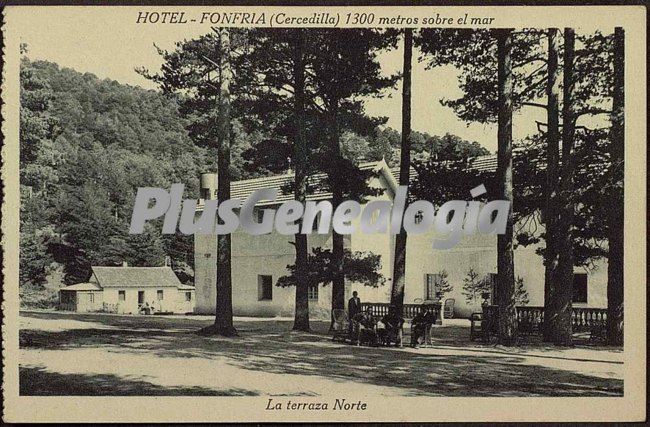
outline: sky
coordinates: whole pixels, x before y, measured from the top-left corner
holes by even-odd
[[[154,89],[154,85],[133,70],[137,67],[143,66],[152,71],[158,71],[162,61],[153,44],[170,51],[177,41],[194,38],[211,30],[209,26],[193,25],[139,25],[135,23],[138,8],[124,7],[109,8],[71,7],[43,8],[11,10],[20,24],[22,42],[28,44],[28,57],[56,62],[62,67],[68,67],[81,72],[90,72],[101,78],[109,78],[122,83]],[[412,94],[412,129],[434,135],[455,134],[466,140],[478,142],[492,152],[496,151],[496,125],[487,125],[463,122],[457,118],[451,109],[440,105],[440,99],[446,98],[455,99],[461,94],[457,79],[457,70],[449,66],[426,70],[423,63],[418,62],[419,53],[416,48],[413,55]],[[371,115],[388,117],[388,126],[401,130],[401,81],[381,98],[366,101],[366,110]],[[534,121],[545,118],[534,108],[528,108],[514,116],[513,133],[515,138],[521,138],[536,131]],[[379,59],[383,69],[388,75],[401,70],[403,47],[399,44],[398,49],[382,54]]]

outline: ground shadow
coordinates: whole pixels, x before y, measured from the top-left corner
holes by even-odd
[[[128,396],[251,396],[259,395],[257,393],[242,389],[217,390],[204,387],[165,387],[142,380],[130,379],[114,375],[102,374],[89,375],[85,374],[67,374],[48,372],[41,368],[28,368],[20,367],[20,395],[31,396]]]
[[[328,323],[312,322],[314,333],[290,333],[291,322],[265,320],[240,322],[236,324],[241,336],[237,338],[201,337],[195,331],[210,323],[211,319],[180,319],[157,317],[82,315],[63,315],[56,313],[23,313],[27,318],[71,320],[101,324],[101,328],[51,330],[26,329],[20,331],[21,349],[72,350],[79,348],[104,348],[124,353],[152,353],[159,357],[172,358],[225,358],[229,364],[242,369],[271,373],[315,376],[350,383],[350,389],[354,391],[355,383],[400,388],[403,395],[467,396],[622,396],[624,381],[533,364],[522,355],[499,350],[489,345],[469,342],[467,328],[455,327],[437,328],[434,345],[450,350],[451,354],[428,354],[389,348],[359,347],[334,343],[326,334]],[[148,395],[247,395],[245,390],[213,390],[201,387],[167,387],[153,386],[144,381],[108,375],[79,376],[46,372],[34,367],[21,367],[21,394]],[[453,354],[454,349],[467,350]]]

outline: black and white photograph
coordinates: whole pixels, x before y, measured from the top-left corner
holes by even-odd
[[[15,403],[2,415],[5,420],[62,421],[78,397],[140,397],[146,400],[85,400],[79,421],[426,421],[641,420],[645,418],[645,167],[645,7],[637,6],[579,8],[539,7],[540,14],[503,7],[182,7],[46,7],[8,6],[4,8],[3,125],[3,309],[3,360]],[[209,406],[234,404],[233,414]]]

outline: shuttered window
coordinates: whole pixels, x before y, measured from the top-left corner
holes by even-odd
[[[308,299],[311,300],[318,300],[319,296],[319,290],[318,285],[313,285],[308,287]]]
[[[573,290],[572,302],[577,303],[588,303],[588,289],[587,285],[588,281],[588,275],[585,273],[574,273]]]
[[[440,288],[441,277],[440,274],[426,274],[426,283],[424,299],[428,300],[432,300],[436,298],[436,295]]]
[[[272,275],[258,275],[258,300],[272,300]]]

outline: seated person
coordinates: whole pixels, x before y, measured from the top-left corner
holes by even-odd
[[[422,305],[417,315],[412,319],[412,325],[411,346],[416,347],[424,342],[425,343],[430,344],[431,339],[430,335],[432,326],[437,320],[435,312],[428,306]]]
[[[381,345],[386,345],[387,338],[387,334],[385,325],[380,320],[377,322],[376,329],[377,339],[377,343]]]
[[[362,334],[368,337],[368,341],[373,345],[376,341],[376,321],[372,314],[372,310],[369,306],[365,312],[361,312],[356,314],[352,319],[354,323],[355,328],[355,332],[356,341],[357,345],[360,345]]]
[[[148,315],[151,314],[152,309],[146,301],[145,304],[141,306],[139,311],[141,315],[142,314]]]
[[[399,315],[395,306],[390,306],[388,313],[380,320],[385,326],[385,344],[389,344],[391,342],[395,342],[397,346],[402,347],[402,328],[404,321],[401,315]]]

